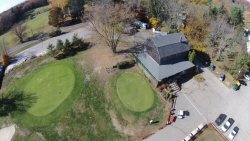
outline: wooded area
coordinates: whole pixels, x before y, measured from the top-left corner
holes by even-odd
[[[48,5],[48,1],[46,0],[29,0],[16,6],[0,14],[0,35],[4,34],[7,31],[14,25],[21,21],[24,15],[24,13],[33,9],[43,6]]]

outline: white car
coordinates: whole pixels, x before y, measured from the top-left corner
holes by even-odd
[[[229,139],[231,140],[235,139],[234,138],[237,134],[239,130],[240,129],[236,126],[237,127],[234,127],[232,131],[228,136]]]
[[[225,132],[231,127],[234,122],[235,121],[231,118],[230,117],[222,127],[221,125],[221,129],[224,133]]]
[[[248,73],[247,72],[244,76],[246,80],[250,81],[250,74]]]

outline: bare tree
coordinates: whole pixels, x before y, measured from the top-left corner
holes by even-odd
[[[22,44],[24,42],[25,30],[26,32],[27,26],[26,25],[18,24],[16,26],[15,24],[12,30],[12,33],[16,35]]]
[[[127,4],[123,4],[105,3],[101,3],[103,4],[96,5],[94,11],[92,15],[90,15],[90,23],[93,30],[106,44],[108,46],[112,49],[113,53],[117,53],[117,47],[120,41],[122,34],[127,23],[129,23],[133,15],[131,12],[131,7]]]
[[[207,42],[209,46],[213,48],[213,49],[217,51],[217,53],[216,60],[219,61],[221,60],[222,54],[224,50],[228,47],[233,44],[233,37],[235,32],[236,32],[234,28],[227,23],[224,17],[218,17],[216,20],[211,22],[210,27],[210,34],[208,35]]]
[[[167,19],[168,23],[173,24],[174,22],[176,25],[179,18],[178,17],[178,13],[179,15],[182,11],[180,4],[177,2],[175,1],[177,0],[164,0],[164,5],[163,3],[164,8],[164,12],[165,10],[164,15],[166,21]]]
[[[162,15],[164,11],[164,6],[165,0],[149,0],[148,6],[149,6],[150,13],[151,13],[153,17],[160,18]]]

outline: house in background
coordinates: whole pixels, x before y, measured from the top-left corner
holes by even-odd
[[[188,42],[183,33],[172,33],[174,34],[169,34],[162,36],[156,36],[152,38],[147,40],[147,45],[146,43],[145,51],[142,53],[136,54],[136,58],[138,63],[140,67],[142,67],[144,72],[151,81],[152,82],[157,86],[162,82],[167,81],[172,78],[182,75],[188,72],[193,70],[194,66],[189,60],[188,62],[188,55],[190,48],[188,44]]]

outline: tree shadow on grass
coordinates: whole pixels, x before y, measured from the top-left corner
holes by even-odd
[[[7,116],[11,113],[16,112],[25,112],[37,101],[37,96],[36,96],[33,94],[28,94],[22,91],[12,91],[8,93],[0,99],[0,117],[3,116]]]

